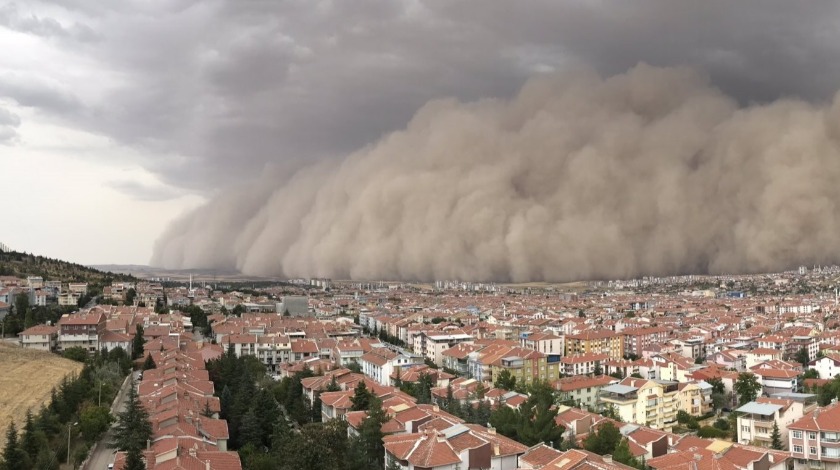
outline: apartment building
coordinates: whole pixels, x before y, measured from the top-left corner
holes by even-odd
[[[557,392],[557,399],[561,402],[585,409],[590,408],[594,409],[598,403],[598,397],[602,388],[611,384],[617,383],[618,379],[605,375],[594,377],[582,376],[564,377],[553,382],[552,385]]]
[[[657,344],[661,344],[665,342],[669,336],[670,330],[663,327],[651,327],[647,328],[634,328],[622,330],[620,334],[623,342],[623,354],[633,354],[638,357],[642,357],[644,350],[653,345]]]
[[[72,347],[81,347],[89,352],[94,352],[100,349],[100,339],[106,328],[106,314],[100,310],[93,310],[88,312],[82,312],[70,314],[64,314],[59,320],[57,326],[59,327],[57,349],[60,351],[64,351]]]
[[[21,347],[28,349],[33,349],[47,351],[52,351],[56,349],[58,336],[58,326],[36,325],[19,333]]]
[[[738,416],[738,441],[743,444],[748,444],[766,447],[770,447],[772,443],[772,431],[774,423],[778,426],[782,441],[786,446],[789,441],[789,426],[816,408],[816,395],[795,393],[782,395],[775,397],[760,397],[754,401],[748,403],[735,410],[743,414]]]
[[[362,356],[359,363],[364,374],[379,384],[387,386],[391,385],[391,378],[396,368],[422,364],[424,360],[419,356],[407,353],[399,353],[383,347],[377,347]]]
[[[808,470],[813,469],[836,470],[840,469],[840,406],[836,403],[823,408],[817,408],[789,425],[788,447],[794,460],[794,470]]]
[[[443,352],[459,343],[464,343],[471,344],[474,338],[470,335],[461,333],[457,334],[438,334],[422,332],[414,336],[413,347],[414,352],[432,361],[438,365],[443,365]]]
[[[559,377],[559,362],[549,362],[547,356],[537,351],[530,350],[516,347],[507,351],[505,356],[496,358],[490,362],[491,370],[491,377],[496,378],[502,370],[506,370],[510,372],[511,376],[515,378],[517,384],[529,384],[535,381],[551,381]]]
[[[612,407],[623,422],[644,425],[656,429],[670,430],[676,421],[676,415],[679,408],[679,382],[626,378],[619,383],[605,386],[601,390],[599,394],[599,409]]]
[[[581,333],[566,336],[565,341],[565,355],[568,356],[576,354],[605,354],[614,359],[622,359],[624,354],[624,344],[622,335],[610,330],[588,330]]]
[[[606,354],[600,354],[590,353],[588,354],[583,354],[567,355],[561,359],[561,367],[560,372],[567,376],[586,375],[595,374],[600,369],[603,374],[605,362],[611,358]]]
[[[538,351],[546,355],[555,355],[559,356],[564,354],[564,336],[551,333],[535,333],[527,332],[521,334],[520,341],[521,347]]]
[[[840,374],[840,357],[833,355],[826,355],[826,356],[810,361],[808,365],[808,369],[817,371],[820,379],[831,379]]]

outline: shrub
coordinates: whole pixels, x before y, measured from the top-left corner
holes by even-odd
[[[697,432],[698,437],[705,438],[724,438],[728,436],[727,432],[716,428],[711,426],[704,426],[699,429],[698,434]]]

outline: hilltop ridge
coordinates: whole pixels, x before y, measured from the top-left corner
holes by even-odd
[[[92,285],[104,286],[114,281],[137,281],[134,276],[124,274],[103,271],[79,264],[17,251],[0,250],[0,276],[12,276],[24,278],[30,276],[40,276],[46,279],[60,280],[66,282],[86,282]]]

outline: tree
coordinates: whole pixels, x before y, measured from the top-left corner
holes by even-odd
[[[515,389],[516,382],[516,378],[511,374],[509,370],[503,369],[497,376],[494,382],[494,386],[497,388],[510,391]]]
[[[382,469],[384,462],[384,457],[385,453],[383,439],[382,425],[387,422],[390,418],[383,409],[381,400],[377,397],[373,396],[370,403],[370,408],[368,415],[359,427],[359,433],[360,443],[364,451],[369,468]]]
[[[613,460],[621,463],[626,465],[636,467],[638,463],[637,459],[632,455],[629,444],[627,438],[622,438],[618,444],[617,444],[612,453]]]
[[[133,305],[136,295],[136,291],[134,288],[130,288],[126,291],[125,300],[125,305]]]
[[[242,304],[238,304],[231,310],[232,315],[239,317],[245,312],[245,308]]]
[[[352,406],[350,411],[360,411],[369,409],[374,395],[368,390],[364,381],[360,381],[354,390],[354,394],[351,398]]]
[[[622,436],[619,430],[611,421],[607,421],[600,426],[597,431],[588,435],[583,441],[584,449],[600,455],[612,454],[620,441]]]
[[[794,360],[802,364],[806,369],[810,359],[809,354],[807,348],[804,347],[797,351],[797,352],[794,356]]]
[[[710,397],[711,398],[714,410],[718,411],[725,407],[727,403],[726,397],[724,394],[718,393],[713,392]]]
[[[431,375],[424,372],[419,375],[418,381],[413,388],[413,394],[417,399],[417,404],[427,404],[431,403],[431,390],[434,385],[434,380]]]
[[[819,374],[817,370],[813,369],[809,369],[803,374],[802,378],[805,379],[819,379]]]
[[[718,377],[710,378],[705,381],[712,386],[712,392],[714,393],[725,394],[726,391],[722,379]]]
[[[120,450],[129,450],[133,448],[141,449],[145,448],[147,440],[151,439],[152,433],[152,429],[147,412],[140,401],[137,393],[135,384],[132,378],[129,390],[129,394],[125,410],[119,414],[116,427],[114,431],[114,440],[113,445]]]
[[[106,407],[96,406],[90,406],[81,411],[79,423],[81,431],[83,435],[88,442],[95,442],[103,433],[107,431],[113,420],[110,410]]]
[[[132,359],[135,359],[139,358],[143,355],[144,351],[145,340],[143,336],[144,334],[144,329],[142,325],[138,323],[136,326],[136,331],[135,336],[132,343]]]
[[[28,294],[24,293],[20,293],[15,296],[14,305],[14,312],[17,317],[23,319],[30,311],[30,305],[29,298]]]
[[[84,363],[88,360],[88,355],[87,351],[83,348],[78,346],[74,346],[66,349],[63,354],[65,358]]]
[[[603,375],[603,369],[599,362],[596,362],[596,365],[593,372],[593,375],[598,376]]]
[[[127,453],[125,463],[122,470],[146,470],[146,466],[144,461],[143,461],[141,452],[139,448],[134,447],[129,449]]]
[[[738,397],[739,407],[756,399],[762,387],[757,378],[754,374],[747,372],[741,372],[734,384],[734,390]]]
[[[142,369],[144,371],[157,368],[156,367],[156,363],[153,359],[151,354],[149,354],[146,358],[143,364]]]
[[[28,457],[24,451],[19,445],[17,435],[17,431],[14,421],[9,426],[6,435],[6,443],[2,452],[3,459],[2,470],[25,470],[29,468]]]
[[[554,398],[552,386],[546,382],[536,382],[529,387],[529,398],[520,407],[518,414],[517,434],[520,442],[528,446],[532,446],[542,442],[549,443],[556,448],[560,447],[564,428],[557,425],[555,421],[557,410],[554,406]]]
[[[23,428],[20,439],[20,447],[28,454],[31,459],[35,460],[41,446],[36,437],[36,427],[31,409],[27,409]]]
[[[777,450],[783,450],[783,445],[782,441],[779,427],[776,421],[774,421],[771,436],[771,448]]]
[[[238,442],[241,447],[252,445],[255,449],[261,447],[263,439],[261,425],[252,407],[242,418],[239,430]]]

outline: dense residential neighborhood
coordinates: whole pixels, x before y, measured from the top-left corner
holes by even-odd
[[[348,452],[360,445],[358,468],[421,469],[485,468],[502,469],[640,468],[671,469],[709,466],[743,470],[833,468],[840,465],[839,409],[840,337],[837,328],[838,297],[829,287],[840,271],[833,268],[756,276],[655,278],[632,281],[594,282],[579,290],[450,282],[427,285],[340,282],[323,279],[295,280],[256,287],[208,285],[204,282],[116,282],[103,288],[98,302],[60,315],[57,321],[31,325],[17,333],[19,347],[65,354],[96,354],[117,349],[134,352],[135,367],[145,370],[137,384],[137,397],[148,415],[152,433],[140,454],[147,468],[260,469],[260,446],[285,469],[282,441],[312,439],[308,432],[326,432],[340,421]],[[39,307],[38,293],[50,289],[44,305],[58,304],[63,294],[85,292],[82,284],[8,276],[0,278],[0,292],[5,306]],[[253,389],[240,407],[232,407],[230,369],[219,364],[241,360],[257,371],[247,375]],[[250,396],[264,389],[279,417],[252,437],[243,411],[259,414]],[[127,452],[117,452],[113,468],[127,468]],[[535,435],[526,429],[545,419],[552,425]]]

